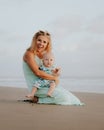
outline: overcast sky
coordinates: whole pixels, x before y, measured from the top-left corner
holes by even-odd
[[[50,32],[52,36],[53,50],[56,57],[56,61],[57,65],[62,67],[62,76],[79,77],[104,77],[104,0],[46,0],[8,0],[0,0],[0,77],[23,77],[22,66],[22,57],[24,52],[26,48],[28,48],[31,42],[33,36],[36,31],[41,30],[46,30]]]

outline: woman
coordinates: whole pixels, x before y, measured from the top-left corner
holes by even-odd
[[[50,52],[51,50],[51,37],[49,33],[44,31],[38,31],[34,36],[32,40],[31,46],[27,49],[23,57],[23,65],[24,75],[29,89],[31,92],[34,83],[39,77],[50,80],[54,80],[58,85],[58,77],[59,76],[55,75],[56,76],[48,74],[40,70],[39,67],[40,66],[42,61],[43,55],[46,52]],[[59,85],[55,88],[55,90],[52,95],[52,97],[47,97],[47,94],[48,90],[47,86],[43,88],[39,89],[38,90],[34,96],[33,102],[43,104],[52,104],[69,105],[82,105],[82,104],[78,98],[68,91],[64,89],[64,88]]]

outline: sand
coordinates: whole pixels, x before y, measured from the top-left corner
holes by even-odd
[[[104,130],[104,94],[88,93],[73,92],[76,96],[80,98],[80,100],[86,104],[85,106],[70,106],[52,105],[35,104],[29,103],[25,103],[21,101],[26,98],[25,97],[25,96],[28,92],[29,91],[25,88],[2,87],[0,87],[0,88],[0,130]]]

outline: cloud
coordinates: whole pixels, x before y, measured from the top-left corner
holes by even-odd
[[[104,15],[100,15],[102,16],[98,16],[91,21],[89,27],[88,26],[87,30],[93,33],[97,33],[104,34]]]
[[[61,38],[59,39],[66,37],[70,34],[74,32],[76,32],[80,31],[83,23],[82,17],[78,15],[67,14],[63,16],[57,18],[56,21],[55,21],[50,25],[52,29],[51,29],[53,33],[54,31],[53,36],[56,38]]]
[[[29,38],[30,34],[26,33],[21,33],[13,32],[10,30],[8,31],[4,29],[0,29],[0,44],[3,44],[3,42],[11,44],[15,42],[16,43],[23,42],[27,39]]]
[[[13,33],[14,32],[5,31],[4,29],[0,29],[0,47],[1,45],[0,52],[0,61],[1,59],[0,63],[6,59],[10,59],[10,57],[13,58],[18,57],[22,55],[23,55],[23,51],[27,50],[26,49],[26,45],[28,48],[28,44],[32,41],[29,40],[29,35],[25,34],[19,34],[15,32]]]
[[[58,52],[59,50],[59,53],[71,53],[72,51],[72,53],[77,51],[79,46],[77,45],[79,44],[73,44],[75,43],[72,44],[68,43],[70,44],[66,43],[68,44],[64,44],[56,45],[54,47],[54,51]]]

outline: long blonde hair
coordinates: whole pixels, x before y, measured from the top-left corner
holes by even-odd
[[[31,51],[35,53],[37,48],[36,45],[36,41],[39,36],[46,36],[48,39],[48,44],[45,50],[46,52],[50,52],[52,48],[51,41],[51,36],[47,31],[43,31],[39,30],[41,31],[36,32],[34,36],[33,37],[31,44],[31,45],[27,50]]]

